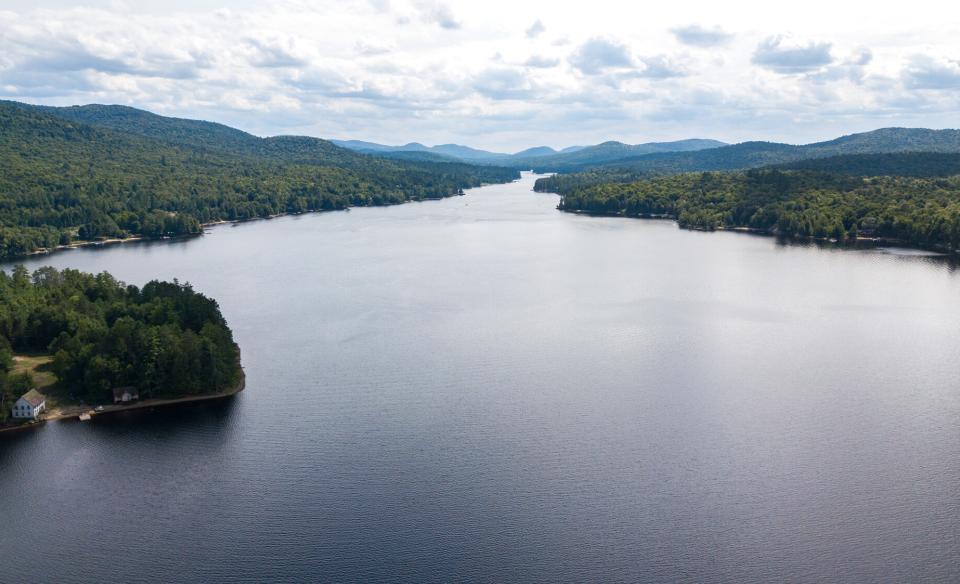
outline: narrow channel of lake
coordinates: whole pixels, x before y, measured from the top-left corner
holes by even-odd
[[[485,187],[447,200],[220,226],[193,240],[71,251],[26,262],[31,269],[46,265],[110,272],[132,284],[175,277],[218,299],[243,351],[248,389],[230,403],[49,425],[36,430],[0,435],[0,581],[21,583],[138,582],[879,582],[960,582],[960,272],[938,259],[782,245],[767,237],[681,231],[671,222],[576,216],[555,211],[557,196],[531,192],[532,174],[513,184]]]

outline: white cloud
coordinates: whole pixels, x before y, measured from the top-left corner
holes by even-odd
[[[823,83],[846,80],[856,84],[861,84],[865,78],[867,68],[873,59],[873,52],[868,48],[862,47],[857,49],[841,62],[814,73],[810,75],[810,79],[816,82]]]
[[[540,55],[533,55],[524,62],[524,65],[528,67],[539,68],[550,68],[558,66],[560,64],[560,60],[556,58],[553,58]]]
[[[543,33],[546,29],[544,25],[540,19],[537,19],[530,27],[526,29],[525,33],[528,38],[535,38]]]
[[[904,81],[907,87],[915,89],[938,90],[953,90],[960,89],[960,60],[949,60],[945,59],[939,60],[926,55],[915,55],[910,58],[908,65],[903,72]]]
[[[355,46],[357,53],[368,56],[388,54],[392,51],[391,47],[372,41],[370,42],[361,40],[356,42]]]
[[[727,140],[774,139],[799,142],[888,125],[955,126],[960,58],[949,19],[938,17],[933,0],[915,0],[909,8],[883,4],[810,0],[802,6],[786,6],[776,19],[747,2],[720,3],[695,2],[628,6],[614,0],[580,3],[444,0],[235,0],[224,10],[222,0],[147,0],[117,4],[112,0],[5,0],[0,15],[0,98],[55,104],[102,102],[123,103],[173,115],[211,119],[263,134],[300,133],[391,142],[459,142],[506,150],[545,143],[556,146],[615,139],[635,141],[703,136]],[[709,26],[689,24],[692,16]],[[549,14],[549,28],[540,20]]]
[[[600,37],[596,37],[586,41],[570,56],[569,61],[575,68],[587,75],[595,75],[611,69],[620,68],[629,68],[634,66],[634,60],[629,48],[620,42]]]
[[[448,5],[440,2],[430,1],[417,4],[424,22],[435,24],[445,29],[453,30],[461,28],[461,24],[454,15],[452,8]]]
[[[249,44],[252,54],[251,63],[259,67],[298,67],[308,64],[307,58],[298,54],[296,40],[291,37],[261,40],[255,39],[249,39]]]
[[[473,80],[473,87],[482,95],[495,99],[521,99],[533,96],[534,89],[530,79],[522,70],[502,67],[483,71]]]
[[[831,64],[834,60],[831,54],[831,44],[824,42],[810,42],[804,45],[800,44],[786,45],[782,36],[768,37],[758,45],[753,55],[752,62],[781,74],[792,74],[808,72]]]
[[[662,79],[677,77],[685,77],[687,74],[685,68],[666,55],[653,55],[655,56],[643,57],[640,60],[643,65],[643,69],[639,73],[642,77]]]
[[[671,29],[671,31],[678,41],[686,45],[704,48],[715,47],[729,43],[734,38],[733,34],[726,32],[721,27],[705,28],[699,25],[689,25]]]

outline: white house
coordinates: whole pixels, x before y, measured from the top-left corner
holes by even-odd
[[[35,389],[31,389],[14,403],[12,414],[14,418],[23,419],[36,419],[46,408],[46,404],[45,397]]]
[[[127,403],[139,400],[139,393],[136,387],[119,387],[113,389],[114,403]]]

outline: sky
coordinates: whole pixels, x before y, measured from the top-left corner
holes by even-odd
[[[804,2],[667,1],[373,0],[136,0],[0,0],[0,98],[47,105],[99,103],[124,104],[167,115],[217,121],[260,135],[296,134],[387,143],[457,143],[504,152],[542,145],[561,147],[615,140],[631,143],[708,137],[729,142],[760,139],[800,144],[888,126],[947,128],[960,126],[960,6],[940,1],[859,2],[808,0]]]

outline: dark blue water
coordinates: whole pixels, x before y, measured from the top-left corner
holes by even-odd
[[[131,283],[179,277],[219,300],[243,350],[248,389],[231,402],[78,422],[53,423],[32,432],[0,435],[0,581],[7,582],[705,582],[948,582],[960,580],[960,275],[936,259],[781,245],[769,238],[680,231],[670,222],[581,217],[555,212],[556,196],[531,193],[531,177],[513,185],[487,187],[447,201],[297,217],[215,228],[196,240],[68,252],[28,263],[110,272]]]

